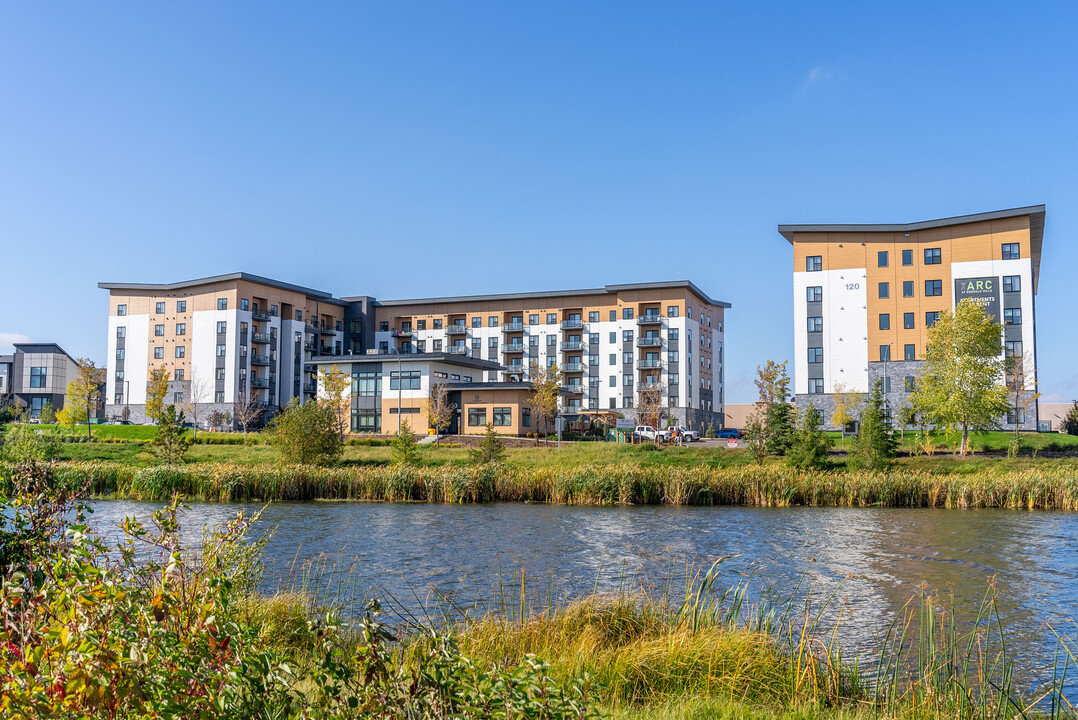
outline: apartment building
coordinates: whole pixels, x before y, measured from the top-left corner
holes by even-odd
[[[194,400],[208,414],[217,408],[227,412],[244,393],[271,413],[294,397],[301,401],[315,396],[317,389],[313,358],[325,355],[338,356],[344,353],[346,304],[327,293],[241,272],[167,284],[99,283],[100,288],[109,290],[108,359],[105,416],[118,418],[127,407],[134,422],[147,422],[145,411],[148,382],[153,369],[163,367],[169,376],[169,401],[179,403]]]
[[[658,391],[676,418],[686,425],[702,429],[711,421],[721,427],[723,396],[724,312],[731,304],[712,299],[689,281],[611,285],[590,289],[380,301],[371,301],[372,349],[379,353],[445,353],[487,360],[501,366],[484,371],[485,382],[526,382],[531,362],[543,366],[556,365],[563,371],[563,413],[572,414],[590,410],[618,410],[632,417],[642,391]]]
[[[77,378],[78,366],[75,360],[56,343],[20,343],[14,345],[14,353],[0,356],[0,398],[10,399],[29,412],[31,417],[39,417],[45,404],[49,402],[56,411],[64,408],[68,383]]]
[[[928,328],[963,299],[975,298],[1004,325],[1002,350],[1006,356],[1021,356],[1028,377],[1034,377],[1036,365],[1035,305],[1046,207],[1040,205],[908,224],[864,225],[780,225],[777,230],[793,247],[794,318],[795,336],[794,388],[799,407],[815,404],[829,420],[835,391],[866,392],[880,377],[890,409],[898,409],[916,387],[924,357]],[[1030,412],[1002,419],[1005,427],[1037,430],[1037,409],[1035,403]]]

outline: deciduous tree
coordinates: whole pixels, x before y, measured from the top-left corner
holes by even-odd
[[[841,434],[841,442],[843,449],[845,437],[846,427],[851,423],[857,420],[865,399],[864,394],[847,390],[842,383],[837,383],[833,387],[834,391],[833,396],[834,408],[830,420],[831,424],[840,428]]]
[[[329,406],[334,410],[339,434],[343,437],[348,427],[346,421],[350,415],[350,400],[351,378],[349,374],[340,369],[338,365],[334,364],[328,369],[322,367],[319,371],[321,389]]]
[[[244,438],[246,440],[249,427],[258,422],[263,413],[263,408],[247,389],[243,388],[238,391],[236,398],[233,404],[233,416],[242,429]]]
[[[148,384],[145,408],[146,414],[153,422],[157,423],[165,409],[165,399],[168,393],[169,376],[167,367],[163,364],[151,370]]]
[[[961,431],[960,455],[965,456],[968,451],[969,430],[982,431],[1000,427],[1000,420],[1007,412],[1009,406],[1004,379],[1005,362],[1001,355],[1002,325],[989,315],[981,304],[968,299],[959,302],[953,313],[943,316],[929,328],[925,359],[919,384],[911,399],[918,414],[923,414],[939,427]]]
[[[440,434],[449,427],[452,420],[454,409],[448,399],[449,395],[447,385],[443,383],[433,383],[430,387],[429,396],[425,403],[424,409],[429,426],[435,430],[435,443],[437,448],[440,441]]]
[[[65,407],[71,406],[70,412],[77,417],[79,422],[86,420],[88,437],[92,439],[92,426],[89,421],[95,410],[101,397],[101,389],[105,379],[105,370],[97,368],[89,358],[80,358],[76,361],[77,370],[75,378],[68,383]]]
[[[1028,373],[1026,368],[1033,369],[1033,363],[1032,358],[1025,355],[1016,355],[1006,360],[1005,384],[1008,396],[1009,412],[1013,412],[1015,417],[1014,430],[1008,449],[1008,456],[1013,458],[1017,456],[1020,443],[1020,420],[1023,416],[1040,396],[1036,389],[1037,384],[1035,369]]]
[[[335,410],[327,403],[317,400],[309,401],[301,405],[294,397],[271,422],[269,431],[271,444],[277,452],[281,461],[286,464],[327,465],[336,463],[343,450],[343,441],[338,430]]]
[[[556,364],[550,366],[542,367],[537,362],[533,361],[528,368],[531,379],[531,390],[530,402],[535,411],[538,426],[546,426],[549,432],[549,425],[553,423],[557,415],[562,379],[562,372]],[[538,446],[538,431],[535,442]]]
[[[197,431],[204,404],[209,402],[211,389],[206,379],[200,374],[192,371],[190,379],[184,381],[183,390],[183,412],[193,422],[193,437],[197,438]]]
[[[664,399],[663,385],[659,383],[652,383],[647,386],[643,386],[638,390],[637,415],[640,423],[649,425],[657,430],[661,427],[662,421],[670,412],[668,404]],[[657,432],[654,441],[657,446],[659,443],[659,436]]]

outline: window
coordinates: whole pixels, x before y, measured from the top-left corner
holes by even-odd
[[[916,360],[916,346],[913,344],[904,344],[904,360],[909,361]]]
[[[614,310],[610,310],[609,313],[609,320],[612,322],[616,321],[616,311]]]
[[[589,333],[588,340],[589,344],[597,345],[599,342],[599,333]]]
[[[511,407],[495,407],[493,410],[493,425],[503,427],[511,425]]]
[[[415,371],[404,371],[400,372],[396,371],[391,372],[390,390],[394,390],[404,389],[411,390],[416,390],[421,389],[421,372],[417,370]]]
[[[916,382],[914,376],[905,376],[904,381],[904,389],[907,393],[914,392],[916,388]]]
[[[1016,259],[1020,259],[1020,245],[1017,243],[1006,243],[1002,245],[1002,260]]]
[[[631,364],[633,361],[633,352],[622,352],[622,360],[623,364]]]
[[[185,346],[181,345],[177,345],[175,348],[175,358],[185,358]]]
[[[164,353],[163,347],[157,346],[154,349],[154,359],[163,359]]]
[[[823,348],[808,348],[808,363],[823,363]]]
[[[416,342],[417,353],[424,353],[425,351],[426,342],[424,340],[420,340]]]
[[[910,298],[914,297],[914,281],[903,281],[903,289],[902,296],[905,298]]]
[[[437,319],[433,319],[433,329],[438,330],[443,328],[443,320],[439,318]]]
[[[497,316],[488,316],[488,327],[498,327],[498,320]]]
[[[530,335],[528,338],[528,343],[530,348],[538,348],[538,343],[539,337],[535,335]]]
[[[240,357],[242,358],[246,358],[248,353],[248,349],[246,345],[240,345],[239,349],[240,351]]]
[[[617,357],[615,353],[611,353],[609,356],[609,364],[612,366],[617,364],[616,360],[616,356]]]
[[[118,370],[115,372],[115,376],[116,380],[121,381],[124,379],[124,371],[122,370]]]
[[[937,264],[941,264],[941,248],[926,248],[924,251],[924,264],[928,265]]]
[[[115,393],[114,399],[114,404],[123,404],[124,396],[123,391]]]
[[[929,280],[925,282],[925,296],[942,296],[942,280]]]
[[[217,302],[217,310],[227,310],[227,298],[219,298]]]
[[[598,354],[589,354],[589,366],[599,366],[599,358]]]
[[[216,344],[216,357],[226,357],[226,344]]]
[[[47,373],[47,367],[30,367],[30,388],[42,388],[46,387]]]
[[[531,427],[531,408],[525,407],[521,409],[521,425],[524,427]]]
[[[175,334],[178,336],[184,336],[186,332],[186,323],[177,323],[175,326]]]
[[[668,340],[679,340],[679,328],[670,328],[668,331]]]
[[[625,342],[632,342],[633,340],[634,334],[633,330],[622,330],[622,340]]]
[[[616,340],[617,336],[616,331],[611,331],[609,334],[609,342],[612,343],[616,343]]]
[[[1006,308],[1004,311],[1004,325],[1021,325],[1022,322],[1021,308]]]
[[[891,378],[888,376],[884,376],[880,378],[882,382],[882,389],[884,393],[891,393]]]
[[[668,383],[671,385],[679,385],[679,374],[673,372],[668,374]]]
[[[880,362],[889,362],[891,358],[891,354],[890,352],[891,348],[890,345],[879,345],[879,358]]]
[[[434,352],[441,352],[443,348],[443,341],[439,339],[436,339],[432,341],[434,346],[432,348]]]
[[[609,379],[609,387],[614,388],[612,387],[616,387],[616,375],[610,375],[608,381]]]
[[[908,312],[903,314],[903,329],[915,329],[914,313]]]
[[[225,368],[217,368],[216,371],[215,380],[224,382],[225,378],[225,372],[226,374]]]
[[[807,318],[808,332],[822,332],[823,328],[823,323],[822,316],[811,316]]]
[[[463,382],[472,382],[472,376],[464,376],[461,378]],[[454,376],[454,379],[456,379],[456,376]]]
[[[187,303],[184,299],[184,301],[176,301],[176,313],[182,313],[186,312],[187,307]]]
[[[630,388],[633,384],[633,379],[631,375],[625,374],[622,378],[622,385]]]
[[[482,319],[479,315],[471,318],[471,324],[472,328],[482,328]]]
[[[912,249],[902,250],[902,266],[913,266],[913,259]]]
[[[223,334],[227,332],[227,322],[223,321],[219,321],[216,325],[216,330],[218,334]]]
[[[481,427],[486,425],[486,409],[472,407],[468,409],[468,425],[472,427]]]
[[[117,348],[116,355],[116,359],[119,360],[123,360],[125,356],[125,349],[123,348]]]
[[[808,394],[824,394],[824,382],[822,378],[810,378],[808,381]]]
[[[1021,277],[1016,275],[1014,276],[1003,276],[1003,288],[1004,292],[1020,292],[1021,288]]]
[[[224,401],[225,392],[222,390],[217,390],[215,392],[215,396],[214,403],[223,403]]]
[[[878,267],[888,267],[889,259],[889,255],[888,251],[878,251],[877,256]]]
[[[529,314],[528,321],[529,325],[538,325],[538,318],[539,318],[538,314]]]
[[[546,338],[546,344],[548,348],[551,348],[557,345],[557,335],[550,334],[545,336]]]
[[[163,314],[165,311],[165,307],[166,303],[162,301],[163,302],[155,302],[155,313],[159,314]]]
[[[179,404],[183,402],[183,392],[173,392],[173,401],[175,404]]]
[[[116,316],[126,316],[127,312],[127,304],[118,304],[117,309]]]
[[[481,349],[481,338],[475,337],[471,339],[471,345],[472,349],[477,350]]]
[[[301,323],[303,319],[303,315],[302,311],[298,309],[294,311],[294,320]],[[353,332],[357,332],[357,333],[361,331],[361,322],[353,320],[352,329],[353,327]]]
[[[667,356],[668,354],[668,361],[672,363],[679,362],[679,351],[668,351]]]
[[[416,329],[419,330],[426,330],[426,320],[417,320],[416,325]]]
[[[679,308],[676,304],[671,306],[668,306],[667,310],[667,314],[669,318],[677,318],[679,315]]]
[[[1007,412],[1006,420],[1007,424],[1014,425],[1019,425],[1025,422],[1025,417],[1023,412],[1015,413],[1014,409]]]
[[[807,302],[822,302],[822,286],[809,286],[807,289]]]
[[[926,312],[925,317],[925,323],[926,327],[932,327],[939,319],[940,314],[937,310],[936,312]]]
[[[155,336],[164,336],[164,324],[156,324],[154,332]]]
[[[626,307],[622,309],[622,319],[633,319],[634,315],[634,310],[630,307]]]
[[[557,323],[556,313],[546,313],[546,324],[552,325]]]
[[[890,321],[888,313],[883,313],[879,315],[878,322],[878,326],[880,330],[886,330],[890,329]]]
[[[806,259],[806,271],[811,272],[818,271],[822,271],[822,256],[808,256]]]
[[[1009,358],[1023,355],[1023,350],[1022,341],[1018,340],[1019,341],[1005,341],[1005,357]]]
[[[878,298],[883,299],[889,298],[889,282],[879,282],[878,285]]]
[[[250,306],[248,299],[240,299],[240,309],[244,311],[248,311]]]
[[[389,329],[389,321],[379,321],[379,332],[387,332]]]
[[[364,371],[353,374],[353,391],[357,396],[368,397],[373,397],[380,394],[381,390],[381,377],[380,373],[369,371]]]
[[[180,381],[184,380],[184,369],[180,368],[176,368],[174,372],[174,378],[176,381]]]
[[[248,326],[247,322],[241,322],[240,325],[240,331],[242,335],[246,335],[248,331]]]
[[[405,333],[410,333],[412,330],[412,323],[409,319],[408,321],[401,321],[401,331]]]
[[[589,322],[595,323],[599,322],[599,311],[589,311]]]

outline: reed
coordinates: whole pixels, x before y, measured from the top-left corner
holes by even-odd
[[[406,467],[372,465],[325,468],[301,466],[213,464],[139,467],[114,462],[68,462],[57,465],[58,477],[89,482],[95,495],[161,501],[176,493],[203,501],[307,501],[319,499],[394,502],[462,503],[501,501],[599,505],[631,504],[793,506],[988,508],[1078,510],[1078,469],[1048,465],[1017,469],[988,467],[960,473],[897,468],[885,472],[803,471],[779,465],[719,467],[616,464],[569,467],[494,465],[479,467],[454,465]],[[12,469],[4,468],[0,472],[7,483]]]

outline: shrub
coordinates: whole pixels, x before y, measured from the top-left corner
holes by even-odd
[[[270,442],[277,452],[281,462],[288,464],[321,465],[331,465],[337,462],[343,450],[343,445],[338,426],[336,413],[333,408],[319,401],[309,401],[301,405],[293,397],[289,403],[272,421],[269,432]]]
[[[186,453],[191,441],[185,437],[184,424],[184,412],[176,410],[175,404],[170,404],[158,415],[158,436],[153,442],[153,453],[167,464],[179,464],[184,462]]]
[[[411,466],[419,464],[419,449],[413,432],[407,423],[402,423],[400,431],[397,436],[391,442],[393,463],[400,465]]]
[[[822,419],[820,413],[813,405],[809,405],[802,419],[801,425],[795,432],[789,449],[786,455],[786,463],[792,467],[807,468],[822,468],[828,464],[828,452],[831,442],[827,436],[821,428]]]
[[[10,428],[2,444],[2,458],[10,462],[19,463],[30,461],[47,461],[52,460],[60,456],[62,449],[62,439],[57,435],[47,431],[36,429],[28,425],[17,425]]]
[[[712,439],[716,437],[716,432],[713,421],[708,426],[704,434],[704,438]]]
[[[852,444],[849,457],[851,467],[872,470],[885,469],[891,465],[896,455],[897,444],[891,427],[885,420],[883,401],[882,380],[877,379],[869,398],[862,412],[857,436]]]
[[[50,425],[55,423],[56,419],[56,411],[50,400],[46,400],[41,409],[40,416],[41,423]]]
[[[486,431],[478,447],[469,452],[471,463],[478,465],[482,465],[504,461],[506,452],[504,442],[494,430],[493,423],[487,422]]]

